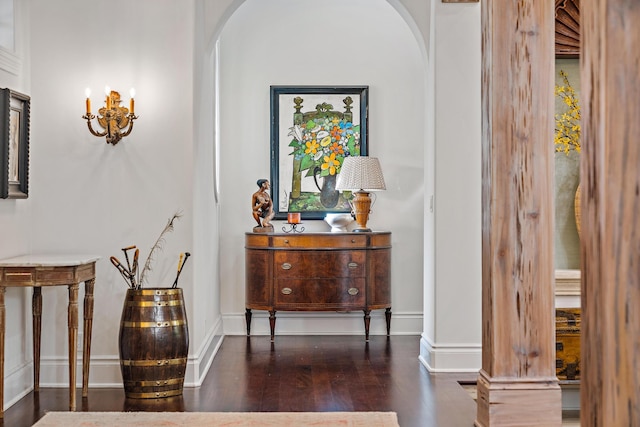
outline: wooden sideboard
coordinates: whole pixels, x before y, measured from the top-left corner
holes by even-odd
[[[387,336],[390,332],[391,310],[390,274],[391,232],[369,232],[365,233],[302,233],[298,234],[266,233],[245,233],[245,269],[246,291],[245,295],[247,335],[250,335],[252,309],[269,311],[271,340],[274,339],[276,311],[347,311],[362,310],[364,314],[365,338],[369,339],[370,311],[376,309],[385,309]]]

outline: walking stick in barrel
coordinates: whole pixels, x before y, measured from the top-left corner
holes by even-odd
[[[128,252],[128,251],[136,248],[136,246],[134,245],[120,249],[123,251],[127,265],[127,269],[128,267],[129,271],[132,271],[132,267],[129,259]]]
[[[129,275],[131,283],[131,286],[134,290],[136,287],[135,273],[129,258],[128,253],[129,250],[136,249],[136,245],[132,245],[121,249],[122,250],[124,254],[127,265],[127,267],[129,271]]]
[[[185,252],[184,255],[184,260],[182,260],[182,255],[181,253],[180,257],[177,274],[172,286],[172,288],[176,288],[177,286],[179,277],[184,266],[188,258],[191,254],[189,252]]]
[[[134,288],[134,280],[132,276],[131,271],[124,267],[120,261],[114,256],[111,256],[110,259],[111,263],[115,266],[122,276],[129,287]]]
[[[132,271],[131,271],[133,279],[135,283],[134,289],[140,289],[139,283],[138,270],[139,253],[139,249],[137,247],[134,254],[133,262]]]

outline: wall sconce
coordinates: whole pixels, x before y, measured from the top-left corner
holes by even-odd
[[[134,102],[135,90],[132,88],[130,92],[131,97],[130,102],[130,109],[120,106],[121,99],[119,93],[111,90],[108,86],[105,87],[106,101],[106,105],[98,110],[97,122],[105,130],[99,133],[93,129],[91,121],[97,117],[91,113],[90,89],[86,88],[86,115],[81,117],[87,120],[87,124],[90,132],[95,136],[101,137],[106,136],[106,142],[115,145],[124,137],[128,136],[132,130],[134,120],[138,118],[134,113]]]

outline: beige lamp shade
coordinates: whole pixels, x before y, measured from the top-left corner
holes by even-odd
[[[386,186],[378,158],[363,156],[353,156],[345,158],[338,176],[336,187],[337,190],[362,190],[367,191],[386,190]]]

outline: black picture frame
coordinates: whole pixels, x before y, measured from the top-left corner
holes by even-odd
[[[29,159],[30,96],[3,87],[0,91],[0,174],[0,199],[19,199],[28,197]]]
[[[334,188],[344,157],[355,155],[368,156],[368,108],[369,86],[270,86],[271,134],[270,156],[271,160],[270,181],[275,219],[287,219],[287,212],[301,212],[301,219],[323,219],[327,213],[347,213],[351,211],[348,201],[350,192],[339,193]]]

